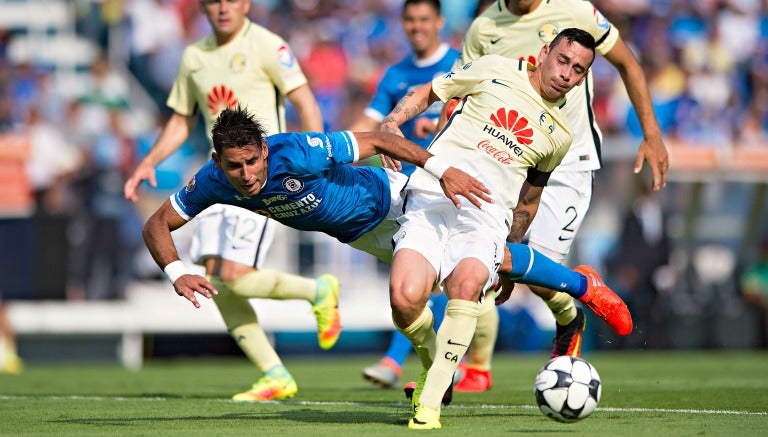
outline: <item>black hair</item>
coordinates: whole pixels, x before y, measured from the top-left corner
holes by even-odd
[[[594,57],[596,46],[596,42],[593,36],[589,33],[583,30],[576,28],[566,28],[557,34],[553,41],[549,44],[549,48],[551,49],[558,45],[562,40],[566,40],[569,45],[574,42],[575,42],[592,51]]]
[[[228,108],[223,110],[219,115],[215,121],[212,130],[212,140],[214,148],[217,154],[221,155],[223,149],[228,148],[241,148],[249,146],[255,146],[260,147],[265,136],[265,131],[261,124],[256,120],[255,116],[246,109],[238,105],[236,109]]]
[[[440,16],[441,12],[441,4],[440,0],[405,0],[402,8],[403,12],[407,6],[419,4],[427,4],[432,6]]]

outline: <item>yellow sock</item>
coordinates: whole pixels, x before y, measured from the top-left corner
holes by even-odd
[[[566,293],[558,292],[553,298],[545,302],[552,312],[558,324],[562,326],[566,325],[575,319],[577,314],[575,305],[574,304],[574,299]]]
[[[220,293],[213,298],[225,323],[227,329],[248,358],[263,372],[265,372],[278,364],[282,364],[281,361],[258,322],[256,314],[248,299],[233,293],[229,286],[218,278],[209,276],[208,279]]]
[[[263,373],[277,365],[282,365],[282,362],[270,342],[264,331],[258,323],[252,323],[239,326],[231,330],[230,333],[237,343],[240,348],[245,354]]]
[[[494,349],[498,334],[499,318],[494,299],[487,296],[480,305],[480,314],[477,320],[477,326],[468,353],[468,364],[472,367],[484,370],[490,370]]]
[[[480,304],[466,300],[450,299],[447,304],[445,317],[436,335],[436,343],[435,360],[429,369],[423,390],[418,402],[428,407],[439,410],[443,395],[451,383],[454,374],[471,341],[475,331],[480,308]]]
[[[235,280],[227,282],[233,292],[241,296],[251,298],[267,298],[279,300],[296,299],[306,300],[313,304],[316,299],[317,291],[317,287],[315,279],[306,278],[299,276],[280,272],[270,269],[262,269],[250,272]]]
[[[421,361],[424,368],[430,368],[434,357],[435,347],[434,317],[429,306],[425,308],[418,318],[409,326],[403,329],[398,327],[398,330],[410,340],[415,350]]]

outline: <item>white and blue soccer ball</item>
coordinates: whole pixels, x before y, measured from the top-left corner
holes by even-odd
[[[575,422],[585,418],[593,412],[600,401],[602,386],[599,375],[593,365],[583,359],[570,356],[561,356],[552,359],[539,371],[536,377],[534,392],[537,404],[542,413],[554,420],[561,422]]]

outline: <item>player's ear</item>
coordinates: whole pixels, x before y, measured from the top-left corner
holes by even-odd
[[[211,153],[211,158],[213,159],[215,166],[221,169],[221,164],[220,157],[215,151]]]
[[[261,148],[262,159],[266,159],[268,157],[269,151],[267,143],[264,139],[263,141],[262,139]]]
[[[546,45],[543,45],[538,56],[537,62],[537,66],[541,65],[547,55],[548,55],[549,51],[549,45],[545,44]]]

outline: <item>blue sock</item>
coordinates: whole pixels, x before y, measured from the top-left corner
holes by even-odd
[[[587,289],[587,281],[586,277],[565,267],[526,245],[522,244],[506,243],[512,255],[512,273],[504,276],[517,282],[545,287],[557,291],[565,292],[578,299],[584,295]]]
[[[412,350],[412,346],[410,340],[397,330],[394,330],[390,345],[384,356],[390,358],[402,367],[405,361]],[[443,320],[448,299],[444,292],[436,295],[432,294],[429,299],[428,304],[433,314],[434,320],[434,329],[437,330]]]

